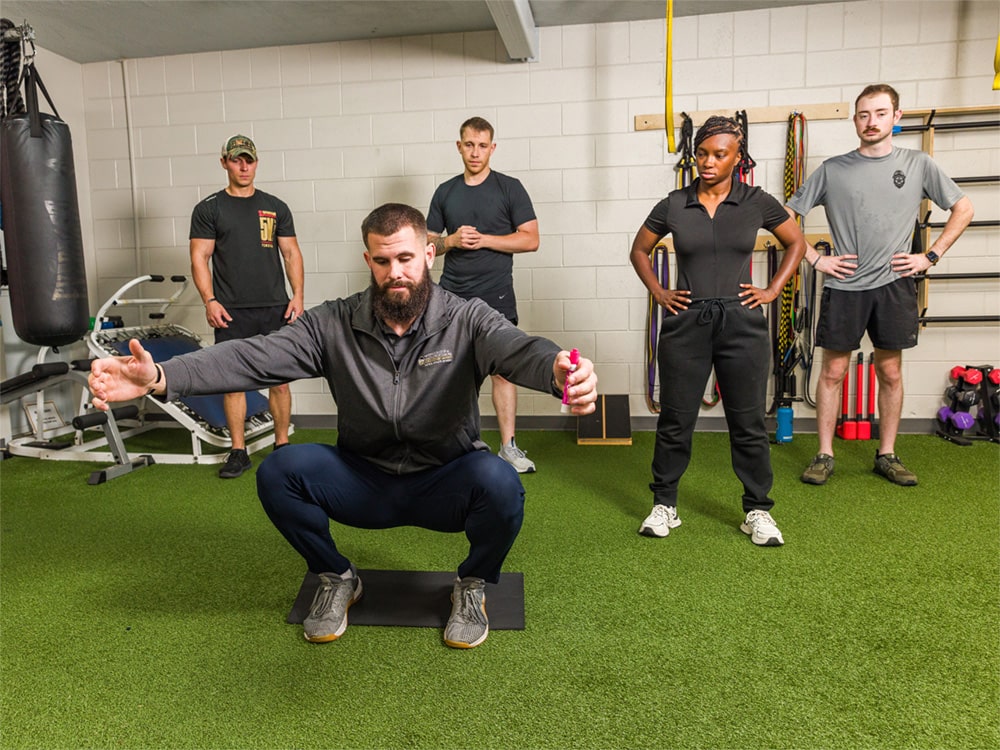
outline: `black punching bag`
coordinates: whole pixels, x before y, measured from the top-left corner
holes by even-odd
[[[0,193],[13,325],[18,337],[31,344],[56,347],[78,341],[89,329],[89,306],[71,138],[68,126],[59,117],[39,112],[37,90],[39,86],[55,113],[55,107],[31,64],[24,67],[26,113],[6,115],[0,123]]]

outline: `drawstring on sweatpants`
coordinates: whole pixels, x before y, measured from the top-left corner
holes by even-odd
[[[718,332],[724,331],[726,320],[726,313],[727,304],[735,301],[739,301],[739,298],[728,297],[730,298],[709,298],[697,300],[691,303],[691,307],[701,307],[697,320],[698,325],[707,325],[713,323],[718,313],[719,325]]]

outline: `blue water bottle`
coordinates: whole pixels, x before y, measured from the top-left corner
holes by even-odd
[[[777,426],[775,436],[776,443],[788,443],[792,441],[793,433],[793,409],[789,406],[782,406],[777,409]]]

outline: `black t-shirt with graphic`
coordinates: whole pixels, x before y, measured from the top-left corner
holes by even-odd
[[[277,237],[295,237],[295,231],[291,211],[283,201],[257,188],[252,196],[245,198],[230,196],[225,189],[209,196],[195,206],[191,220],[190,239],[211,239],[216,241],[212,258],[213,280],[213,294],[224,307],[231,308],[265,307],[285,305],[290,301],[286,291],[282,260],[277,243]]]

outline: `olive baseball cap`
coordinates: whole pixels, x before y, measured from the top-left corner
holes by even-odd
[[[243,135],[236,134],[230,137],[223,147],[221,154],[223,158],[233,158],[243,154],[249,157],[254,161],[258,159],[255,145],[251,139]]]

